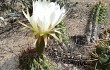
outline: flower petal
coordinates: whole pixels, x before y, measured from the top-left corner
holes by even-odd
[[[55,2],[50,2],[50,0],[35,0],[37,1],[33,1],[33,12],[31,18],[27,9],[27,15],[23,10],[23,13],[28,20],[32,26],[33,30],[37,33],[35,34],[44,35],[52,31],[59,22],[62,22],[60,21],[64,18],[65,12],[65,11],[64,7],[60,8],[59,4],[55,3],[57,2],[53,3]],[[55,32],[59,33],[61,32],[57,31]]]
[[[27,15],[22,9],[22,11],[24,15],[28,20],[30,23],[30,15],[28,9],[27,10]]]
[[[57,40],[57,41],[61,43],[61,42],[57,36],[56,37],[55,33],[51,33],[49,34]]]
[[[44,37],[45,46],[47,46],[48,36],[46,34]]]

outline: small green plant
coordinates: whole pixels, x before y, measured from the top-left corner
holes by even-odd
[[[27,50],[22,52],[22,54],[19,58],[19,64],[20,62],[19,68],[22,70],[54,70],[55,66],[54,67],[55,64],[51,61],[44,55],[38,56],[36,56],[36,49],[29,49],[31,48],[27,49]]]
[[[99,41],[97,46],[96,47],[95,52],[94,50],[95,58],[98,59],[95,63],[96,64],[95,67],[96,70],[110,70],[110,50],[109,46],[110,44],[110,40],[103,40]]]

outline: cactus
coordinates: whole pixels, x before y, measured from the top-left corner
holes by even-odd
[[[90,18],[88,24],[88,28],[86,32],[87,34],[88,42],[92,42],[91,41],[93,42],[96,41],[99,37],[98,38],[101,28],[101,26],[105,24],[103,23],[106,23],[107,11],[107,7],[105,3],[99,2],[100,3],[96,4],[92,11],[90,15]]]
[[[99,60],[97,61],[96,62],[95,69],[102,70],[109,70],[110,68],[110,50],[109,46],[110,44],[110,40],[101,40],[103,41],[99,41],[99,43],[96,47],[96,49],[94,53],[94,54],[98,56],[94,58],[96,58]]]

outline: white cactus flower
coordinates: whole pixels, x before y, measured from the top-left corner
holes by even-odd
[[[60,10],[60,8],[59,4],[45,0],[42,1],[40,0],[37,1],[33,1],[33,12],[32,16],[30,16],[28,11],[27,10],[27,15],[23,10],[23,13],[30,23],[31,24],[34,31],[35,33],[36,31],[36,35],[37,34],[43,35],[49,32],[60,22],[62,22],[60,21],[64,18],[65,14],[65,10],[63,6]]]
[[[33,28],[32,29],[36,35],[41,36],[46,36],[45,38],[47,38],[47,36],[45,35],[49,35],[50,34],[51,35],[57,39],[58,39],[54,33],[54,32],[58,32],[58,33],[60,32],[56,30],[55,27],[57,25],[61,22],[65,15],[65,11],[64,7],[60,8],[59,4],[58,4],[55,2],[50,2],[50,0],[46,1],[48,0],[42,0],[44,1],[40,0],[35,0],[37,1],[33,1],[33,12],[31,17],[28,11],[28,9],[26,14],[23,10],[23,13],[30,23],[32,27],[29,28]]]

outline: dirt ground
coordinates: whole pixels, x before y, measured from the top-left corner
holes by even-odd
[[[82,63],[77,63],[79,64],[73,62],[71,63],[66,63],[71,61],[69,60],[64,59],[65,63],[60,62],[58,63],[57,61],[58,67],[59,65],[59,70],[85,70],[86,66],[83,66],[83,61],[89,59],[89,56],[88,56],[92,49],[93,45],[89,45],[85,44],[81,46],[76,46],[76,45],[75,41],[77,37],[82,40],[84,40],[85,33],[86,27],[88,20],[89,15],[92,8],[95,4],[95,2],[97,2],[100,0],[70,0],[71,3],[70,4],[69,11],[70,9],[68,16],[67,14],[67,18],[64,20],[65,26],[66,24],[67,31],[73,42],[72,43],[70,46],[72,47],[71,50],[71,55],[69,55],[71,60],[76,60],[80,62],[81,61]],[[21,52],[27,48],[31,46],[32,47],[34,47],[33,42],[34,44],[34,38],[30,30],[28,29],[21,29],[24,27],[13,20],[9,20],[8,18],[12,17],[10,16],[7,17],[7,14],[2,14],[3,11],[0,12],[0,17],[2,17],[2,15],[5,19],[6,17],[5,22],[1,20],[0,21],[0,70],[20,70],[18,66],[19,65],[19,61],[18,59]],[[26,19],[25,20],[23,16],[20,12],[21,15],[17,17],[20,21],[27,22]],[[110,2],[109,0],[105,0],[106,3],[107,1],[108,10],[110,16],[109,4]],[[50,58],[54,61],[59,57],[55,57],[56,59],[52,59],[55,58],[50,56]],[[52,54],[50,53],[54,51],[49,50],[52,51],[46,54]],[[108,16],[108,18],[108,24],[110,21]],[[80,38],[79,37],[78,36],[82,37]],[[67,50],[70,51],[70,50],[71,49]],[[91,69],[86,69],[89,70]],[[16,18],[15,16],[14,18]],[[60,59],[62,59],[61,57]],[[109,26],[108,27],[109,29]]]

